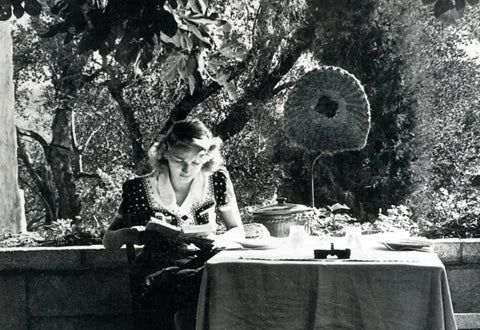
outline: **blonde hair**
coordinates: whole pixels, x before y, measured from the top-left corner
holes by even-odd
[[[202,171],[209,172],[215,172],[223,165],[224,160],[220,152],[223,142],[220,137],[213,137],[211,131],[206,127],[204,123],[197,119],[187,119],[175,122],[165,135],[162,135],[157,138],[157,142],[153,143],[148,152],[149,164],[153,170],[158,170],[165,169],[168,165],[167,154],[168,148],[183,147],[198,148],[206,151],[207,160],[202,167]]]

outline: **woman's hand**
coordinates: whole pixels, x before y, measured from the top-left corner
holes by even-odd
[[[128,228],[124,228],[123,239],[124,243],[131,244],[142,245],[143,243],[143,238],[145,231],[145,227],[143,226],[133,226]]]
[[[122,245],[127,244],[143,244],[143,234],[145,230],[145,226],[134,226],[132,227],[124,228],[116,230],[107,230],[103,238],[103,244],[106,249],[112,250],[121,248]]]

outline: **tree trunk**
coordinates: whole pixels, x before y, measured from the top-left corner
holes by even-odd
[[[6,230],[15,233],[26,230],[26,226],[23,201],[23,193],[19,190],[17,173],[18,169],[16,151],[16,134],[14,120],[14,91],[13,86],[12,39],[10,33],[10,22],[0,21],[0,123],[0,199],[0,232]]]
[[[146,157],[146,154],[143,145],[143,137],[138,123],[134,115],[134,111],[131,105],[126,102],[123,95],[123,87],[121,82],[117,77],[112,77],[108,86],[109,91],[114,100],[116,101],[122,114],[128,133],[131,142],[132,150],[132,157],[131,157],[133,164],[136,169],[140,169]]]
[[[81,206],[74,179],[73,166],[73,161],[75,156],[73,148],[73,142],[71,133],[72,125],[71,119],[72,111],[68,106],[56,108],[52,126],[52,141],[48,149],[47,157],[47,161],[50,166],[57,191],[58,197],[58,218],[65,219],[73,219],[80,214]]]

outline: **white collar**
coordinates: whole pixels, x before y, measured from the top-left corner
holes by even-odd
[[[152,207],[157,208],[164,208],[175,214],[182,214],[189,213],[192,207],[195,203],[199,203],[203,200],[208,197],[209,187],[208,173],[201,171],[193,180],[186,198],[180,206],[177,205],[176,196],[170,178],[168,166],[164,169],[155,171],[148,179],[148,185],[149,193],[151,197]]]

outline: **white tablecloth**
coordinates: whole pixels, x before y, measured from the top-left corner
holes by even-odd
[[[228,330],[267,329],[383,329],[430,329],[435,330],[456,329],[445,268],[434,252],[386,251],[379,246],[371,245],[360,254],[353,255],[350,261],[330,260],[324,261],[308,260],[313,257],[313,249],[297,250],[255,250],[223,251],[207,262],[201,286],[197,317],[197,329],[224,329]],[[303,259],[307,260],[287,260],[286,259]]]

